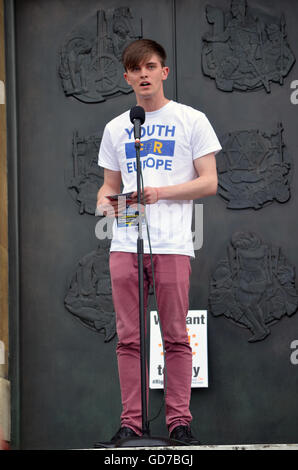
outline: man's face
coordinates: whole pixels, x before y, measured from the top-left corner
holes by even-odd
[[[128,84],[132,86],[137,98],[148,99],[158,96],[163,96],[163,81],[167,79],[169,71],[168,67],[162,67],[159,56],[154,53],[151,57],[132,69],[124,73],[124,76]]]

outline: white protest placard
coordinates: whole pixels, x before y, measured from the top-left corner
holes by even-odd
[[[186,324],[188,335],[190,345],[192,349],[192,387],[208,387],[208,378],[207,333],[207,310],[192,310],[187,313]],[[159,323],[158,315],[156,311],[150,311],[150,368],[149,385],[151,389],[163,389],[163,384],[164,355]]]

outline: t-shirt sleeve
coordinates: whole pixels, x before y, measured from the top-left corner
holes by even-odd
[[[200,116],[195,119],[194,121],[191,138],[192,149],[193,159],[195,159],[214,152],[216,154],[222,149],[221,145],[213,128],[205,114],[201,113],[200,112]]]
[[[116,171],[120,171],[120,168],[115,148],[112,142],[110,131],[107,125],[104,130],[103,136],[101,142],[98,157],[98,165],[105,168]]]

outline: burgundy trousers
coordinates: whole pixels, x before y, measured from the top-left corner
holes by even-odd
[[[166,405],[166,423],[170,433],[177,425],[189,425],[192,418],[189,408],[192,374],[192,351],[190,346],[186,329],[186,317],[188,312],[189,298],[189,281],[191,270],[189,256],[172,254],[154,254],[153,259],[154,273],[157,301],[164,341],[167,374]],[[117,354],[122,403],[121,426],[126,426],[141,434],[142,424],[140,364],[139,300],[138,279],[138,262],[136,253],[122,252],[110,252],[110,267],[113,301],[116,314],[116,324],[118,337]],[[145,313],[147,308],[149,285],[153,283],[150,255],[144,254],[144,301]]]

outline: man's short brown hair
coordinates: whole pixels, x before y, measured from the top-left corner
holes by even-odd
[[[140,39],[134,41],[127,46],[124,50],[122,54],[122,62],[124,67],[126,71],[132,69],[148,59],[154,54],[158,55],[160,59],[162,67],[166,66],[165,65],[166,59],[166,53],[163,47],[158,43],[152,40],[148,39]]]

